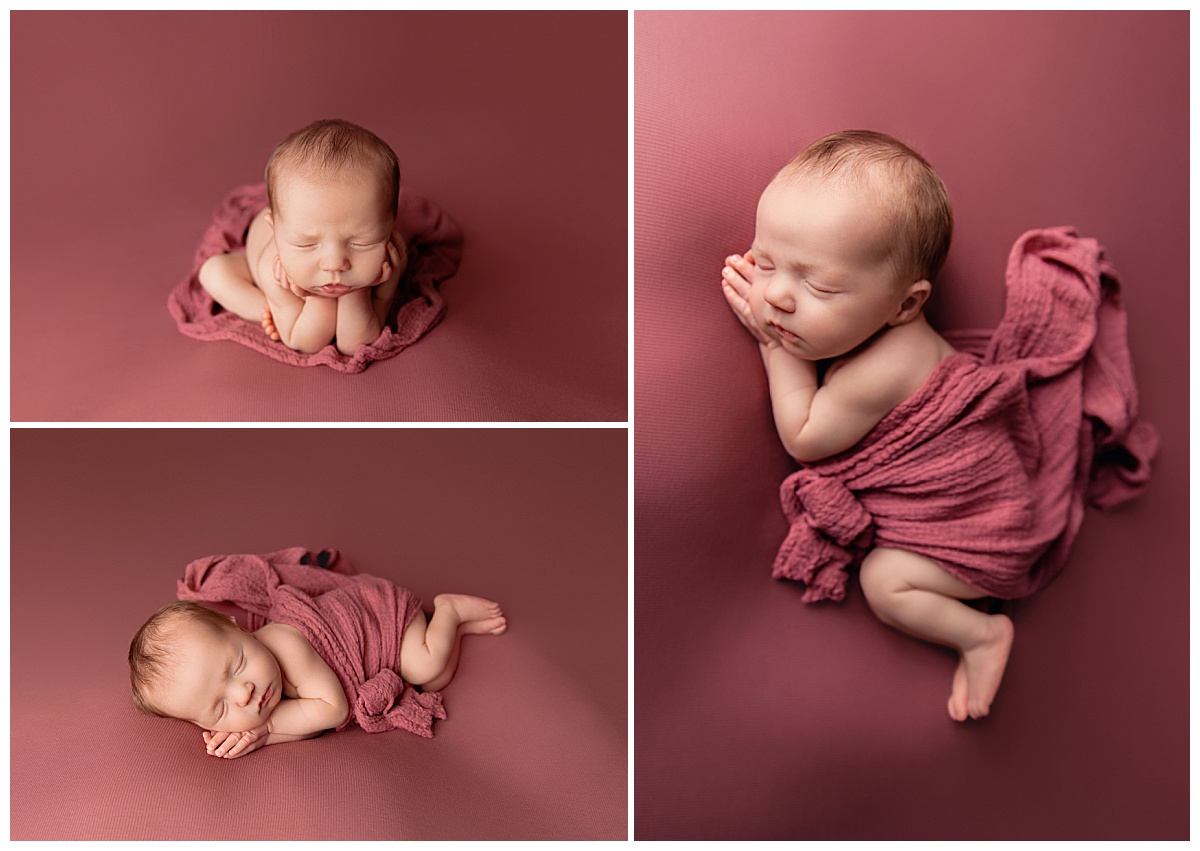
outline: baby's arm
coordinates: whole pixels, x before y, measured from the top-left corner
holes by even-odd
[[[291,349],[307,353],[315,353],[333,341],[337,319],[337,299],[307,294],[293,287],[276,255],[273,261],[271,275],[260,275],[270,314],[270,321],[274,327],[276,337]]]
[[[406,251],[403,238],[394,231],[387,247],[387,257],[383,262],[377,283],[369,287],[347,293],[339,298],[336,333],[336,341],[339,352],[350,356],[359,346],[375,342],[382,332],[387,314],[406,264]]]
[[[280,700],[263,725],[245,732],[204,732],[204,739],[209,753],[217,757],[234,758],[247,754],[263,746],[312,738],[327,730],[341,725],[349,715],[348,701],[337,677],[298,629],[282,624],[270,624],[255,634],[279,662],[283,683],[284,699]]]
[[[264,635],[265,630],[259,632],[260,639],[276,657],[279,662],[282,675],[295,691],[296,697],[281,700],[267,720],[268,744],[311,737],[342,724],[349,715],[349,705],[340,683],[332,670],[316,652],[306,638],[297,629],[281,624],[274,624],[269,627],[270,633]]]
[[[827,375],[824,385],[818,385],[816,365],[784,350],[779,343],[763,348],[763,358],[767,373],[776,428],[784,447],[796,461],[803,463],[830,457],[854,446],[874,428],[892,409],[889,373],[878,364],[869,364],[869,359],[850,360],[844,363],[836,374]]]
[[[829,457],[854,446],[893,408],[890,390],[891,374],[887,369],[863,369],[863,358],[846,361],[837,373],[828,375],[824,386],[819,383],[816,363],[796,356],[784,349],[781,342],[768,334],[752,309],[751,298],[754,264],[752,254],[744,257],[733,255],[727,259],[723,277],[723,290],[733,312],[758,342],[768,380],[774,420],[783,446],[794,459],[803,463]]]

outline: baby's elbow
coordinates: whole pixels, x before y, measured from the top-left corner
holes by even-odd
[[[807,439],[802,435],[797,435],[783,440],[784,448],[795,461],[801,464],[812,463],[828,457],[832,454],[827,448],[812,440]]]

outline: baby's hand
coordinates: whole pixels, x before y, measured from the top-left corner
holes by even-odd
[[[750,303],[752,287],[749,276],[754,268],[753,255],[749,251],[745,256],[733,255],[727,256],[722,273],[722,289],[729,305],[742,324],[760,344],[769,345],[773,342],[758,323]]]
[[[211,755],[223,758],[235,758],[249,753],[264,745],[268,730],[265,724],[252,730],[240,733],[234,732],[222,732],[204,731],[203,736],[206,743],[207,752]]]
[[[393,231],[386,247],[387,255],[382,264],[380,274],[371,286],[376,287],[384,284],[397,282],[405,269],[407,263],[406,248],[403,239],[398,232]]]
[[[297,285],[287,274],[283,268],[280,257],[277,253],[273,262],[273,272],[276,281],[281,288],[295,296],[303,300],[309,297],[317,297],[326,298],[330,297],[321,294],[305,290]]]

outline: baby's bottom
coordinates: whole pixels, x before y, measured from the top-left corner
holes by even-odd
[[[460,642],[464,634],[486,634],[499,635],[505,631],[507,623],[498,604],[481,598],[463,595],[443,594],[434,598],[434,613],[427,621],[423,611],[412,620],[402,636],[399,661],[401,677],[410,684],[420,686],[426,691],[438,691],[451,681],[457,666]]]
[[[903,550],[879,548],[869,553],[862,566],[860,581],[868,603],[882,621],[915,637],[954,648],[961,656],[954,678],[947,711],[957,721],[986,716],[1000,685],[1013,640],[1013,624],[1004,614],[989,615],[969,606],[961,601],[984,598],[986,594],[957,579],[933,561]]]

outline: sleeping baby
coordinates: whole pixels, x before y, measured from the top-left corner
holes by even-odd
[[[273,152],[266,167],[268,206],[249,223],[244,250],[209,257],[199,270],[199,282],[219,305],[245,320],[262,323],[265,333],[296,351],[313,353],[333,342],[342,354],[351,355],[361,345],[373,343],[379,336],[406,262],[404,239],[395,231],[400,168],[393,149],[371,132],[343,120],[320,120],[287,136]]]
[[[919,389],[954,348],[930,326],[923,312],[935,276],[949,251],[953,218],[945,187],[926,161],[903,144],[881,134],[851,131],[814,142],[780,171],[760,197],[754,241],[748,253],[727,258],[722,280],[724,295],[735,314],[759,344],[778,435],[789,454],[802,464],[831,456],[853,447],[896,407]],[[872,610],[885,622],[915,636],[952,647],[961,655],[947,708],[956,721],[986,715],[1001,682],[1013,637],[1013,626],[1006,615],[981,613],[961,601],[988,596],[929,559],[904,550],[876,547],[864,559],[859,580]]]
[[[1140,420],[1115,274],[1097,243],[1064,228],[1030,231],[1017,242],[1009,262],[1006,315],[980,352],[958,351],[931,327],[923,314],[932,284],[949,251],[953,219],[945,186],[924,158],[899,141],[874,131],[847,131],[813,142],[777,174],[760,197],[753,245],[745,255],[729,255],[722,273],[723,294],[737,318],[759,344],[778,438],[801,467],[781,487],[781,502],[792,526],[776,560],[774,576],[806,582],[805,602],[843,599],[847,568],[858,564],[864,598],[881,621],[915,637],[953,648],[959,654],[947,708],[957,722],[988,715],[1007,665],[1015,631],[1010,618],[966,601],[1022,598],[1040,589],[1061,571],[1087,504],[1109,509],[1143,489],[1158,439],[1153,428]]]
[[[134,702],[148,714],[185,720],[201,727],[208,754],[233,759],[267,745],[311,738],[355,721],[372,732],[401,727],[428,737],[433,718],[445,718],[438,692],[451,681],[457,665],[463,635],[500,635],[508,624],[498,604],[472,595],[437,595],[428,620],[414,597],[387,581],[364,574],[344,575],[316,567],[294,550],[268,555],[216,557],[191,564],[179,596],[226,600],[259,612],[267,608],[266,623],[250,632],[233,619],[185,598],[163,607],[142,626],[131,643],[129,655]]]

